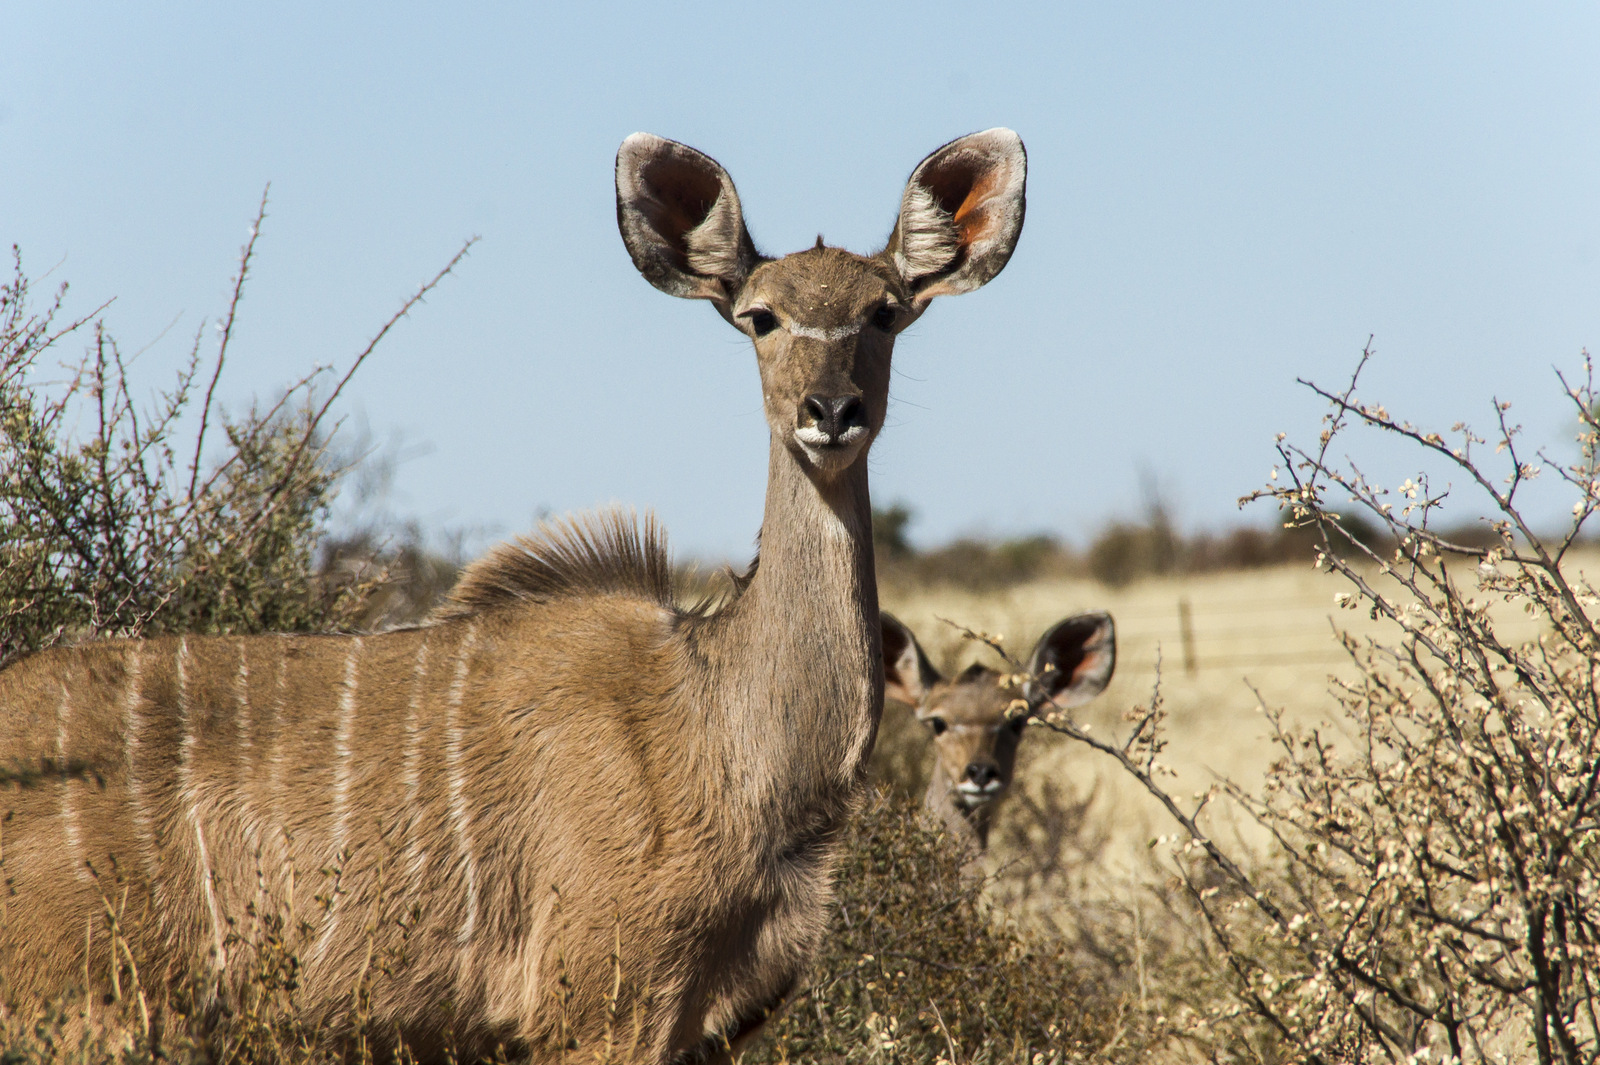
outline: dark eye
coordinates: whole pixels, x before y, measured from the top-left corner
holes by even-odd
[[[942,735],[947,729],[947,724],[943,718],[935,716],[925,719],[935,736]]]
[[[774,314],[768,310],[758,309],[747,313],[752,329],[757,336],[765,336],[776,328],[778,323]]]
[[[1024,731],[1028,721],[1028,717],[1019,715],[1010,719],[1008,724],[1013,733],[1019,735]]]
[[[897,316],[895,310],[891,307],[886,305],[878,308],[873,314],[871,318],[872,325],[879,330],[887,332],[892,329],[896,321]]]

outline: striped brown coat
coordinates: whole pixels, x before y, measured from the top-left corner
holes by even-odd
[[[353,989],[379,960],[393,971],[372,984],[372,1019],[424,1057],[507,1046],[538,1061],[559,1057],[568,1041],[648,1062],[722,1058],[751,1035],[800,978],[824,922],[833,849],[860,785],[882,703],[882,677],[865,454],[884,420],[893,337],[937,295],[976,288],[1004,266],[1021,224],[1024,157],[1014,133],[994,130],[947,144],[914,172],[890,246],[871,258],[821,246],[774,261],[754,252],[731,180],[714,161],[680,144],[638,134],[624,142],[617,168],[619,223],[637,267],[660,289],[710,302],[754,341],[772,439],[760,567],[714,612],[677,607],[661,538],[616,514],[580,519],[499,549],[466,572],[448,607],[419,628],[362,636],[155,639],[105,642],[43,652],[0,673],[1,965],[13,999],[111,979],[112,947],[104,919],[108,898],[149,985],[199,972],[225,995],[245,976],[253,909],[304,919],[300,1000],[310,1020],[339,1029]]]

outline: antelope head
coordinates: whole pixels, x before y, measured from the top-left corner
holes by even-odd
[[[859,461],[883,425],[887,403],[891,351],[896,335],[919,316],[934,297],[975,290],[1001,271],[1013,251],[1023,221],[1026,157],[1020,138],[1008,129],[992,129],[955,140],[932,153],[916,167],[903,194],[899,216],[885,249],[867,257],[822,244],[775,260],[758,254],[746,229],[737,192],[727,172],[710,157],[677,142],[641,133],[626,139],[617,158],[619,225],[635,265],[652,284],[674,296],[707,300],[754,343],[760,370],[765,415],[772,432],[815,481],[830,482]]]
[[[1056,623],[1040,638],[1029,659],[1025,679],[1012,678],[976,663],[948,681],[932,666],[910,629],[885,611],[881,616],[886,696],[910,705],[932,734],[937,764],[926,799],[930,808],[941,811],[954,826],[963,823],[977,834],[980,849],[986,840],[990,812],[1012,783],[1019,741],[1029,720],[1047,706],[1070,708],[1085,704],[1105,689],[1115,666],[1115,630],[1111,615],[1099,612],[1076,614]],[[951,820],[951,814],[959,815],[960,823]]]

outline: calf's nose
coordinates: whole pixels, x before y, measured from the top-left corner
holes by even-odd
[[[971,763],[966,768],[966,776],[973,783],[981,787],[986,787],[992,782],[998,779],[999,775],[998,770],[995,766],[981,763]]]

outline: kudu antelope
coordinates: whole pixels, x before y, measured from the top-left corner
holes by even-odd
[[[835,846],[861,786],[884,695],[865,457],[885,418],[894,338],[938,296],[976,290],[1006,265],[1023,223],[1026,159],[1016,134],[998,128],[947,143],[914,169],[886,248],[868,257],[821,245],[774,260],[754,249],[731,178],[714,160],[682,144],[639,133],[623,142],[616,163],[618,225],[633,262],[648,281],[673,296],[705,300],[753,342],[771,439],[759,561],[719,608],[677,607],[660,534],[615,513],[572,519],[496,549],[465,572],[446,606],[419,628],[360,636],[116,640],[42,652],[0,673],[0,834],[6,891],[0,902],[0,968],[10,997],[55,993],[85,977],[108,991],[115,961],[101,920],[108,897],[122,910],[121,929],[145,975],[206,971],[225,995],[247,960],[228,923],[251,907],[287,907],[315,923],[301,960],[299,999],[310,1020],[339,1031],[350,991],[374,958],[401,958],[371,989],[370,1017],[422,1056],[487,1053],[500,1043],[537,1062],[609,1045],[622,1061],[661,1062],[722,1059],[748,1038],[797,983],[824,927]]]
[[[1073,615],[1055,624],[1039,639],[1027,663],[1027,680],[1015,689],[1008,682],[1014,679],[976,662],[948,681],[933,667],[910,629],[886,611],[881,616],[886,695],[911,706],[932,733],[936,764],[923,802],[929,815],[980,854],[986,847],[994,811],[1013,783],[1017,750],[1028,720],[1048,704],[1067,709],[1085,704],[1103,691],[1110,680],[1115,666],[1115,628],[1110,614],[1096,612]]]

